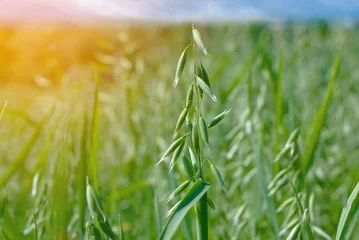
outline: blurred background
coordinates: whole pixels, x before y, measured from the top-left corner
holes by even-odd
[[[333,239],[337,234],[339,218],[349,196],[359,179],[357,175],[359,151],[359,114],[357,110],[359,83],[358,57],[359,53],[359,3],[353,0],[277,1],[178,1],[82,0],[72,1],[22,0],[10,1],[2,0],[0,7],[0,239],[86,239],[85,225],[89,218],[85,194],[87,175],[95,187],[105,213],[115,233],[120,234],[120,213],[125,239],[157,239],[167,220],[164,215],[184,193],[166,205],[166,199],[183,180],[183,166],[179,161],[177,170],[168,173],[168,163],[154,167],[171,142],[177,119],[185,104],[186,93],[191,82],[193,58],[189,56],[181,81],[176,89],[172,88],[178,60],[183,50],[192,40],[192,23],[200,31],[211,56],[200,58],[208,73],[212,88],[220,102],[212,105],[209,98],[205,99],[207,122],[223,110],[233,108],[216,129],[210,130],[210,149],[206,154],[219,168],[230,195],[226,196],[213,176],[208,172],[209,195],[217,209],[209,213],[210,239],[293,239],[300,235],[302,218],[291,188],[290,179],[298,191],[300,201],[310,216],[310,226],[316,239]],[[358,239],[359,201],[355,200],[340,239]],[[195,239],[195,212],[190,210],[173,239]],[[295,140],[296,154],[281,153],[292,133],[297,130],[299,137]]]

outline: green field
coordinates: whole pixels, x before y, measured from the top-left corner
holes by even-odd
[[[317,22],[313,23],[269,23],[196,25],[204,41],[193,35],[191,25],[132,27],[95,29],[35,27],[23,28],[1,27],[0,32],[0,116],[0,239],[18,240],[23,239],[167,239],[174,234],[172,239],[359,239],[359,200],[355,198],[359,190],[359,120],[359,27]],[[222,121],[212,128],[211,119],[229,108]],[[181,54],[188,44],[185,63]],[[180,185],[170,201],[166,203],[167,198]],[[201,51],[203,41],[209,56]],[[182,136],[175,148],[169,146]],[[187,97],[189,86],[194,97]],[[177,76],[178,84],[172,87]]]

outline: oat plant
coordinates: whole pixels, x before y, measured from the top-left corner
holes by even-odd
[[[214,176],[219,182],[225,193],[228,194],[222,176],[211,160],[206,158],[210,144],[209,137],[209,129],[217,125],[231,110],[226,110],[216,116],[207,125],[204,106],[204,101],[209,100],[217,103],[218,100],[211,88],[208,74],[200,60],[200,54],[204,53],[207,57],[209,54],[200,33],[196,28],[192,26],[193,43],[188,45],[183,51],[179,59],[175,76],[174,87],[178,85],[181,76],[186,64],[188,55],[191,51],[194,62],[194,73],[187,94],[184,108],[180,114],[174,132],[174,140],[165,152],[157,165],[164,161],[171,155],[172,155],[169,165],[169,171],[175,170],[180,172],[181,175],[185,175],[181,169],[186,172],[187,179],[174,190],[167,199],[167,203],[173,200],[176,196],[183,195],[180,201],[175,204],[173,208],[168,211],[166,215],[169,218],[159,238],[160,240],[165,239],[171,239],[184,217],[191,208],[195,206],[197,229],[197,239],[202,240],[208,239],[208,206],[214,208],[213,202],[208,197],[208,190],[210,186],[206,181],[207,169],[211,171]],[[183,168],[178,167],[177,162],[181,157]]]
[[[100,200],[92,187],[89,183],[88,178],[86,180],[87,184],[86,189],[86,194],[87,202],[89,213],[89,219],[86,224],[87,240],[99,240],[103,239],[110,240],[123,240],[123,231],[121,226],[120,237],[119,239],[112,229],[106,216],[104,213]]]

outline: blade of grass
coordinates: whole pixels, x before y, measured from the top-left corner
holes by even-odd
[[[359,192],[359,181],[356,186],[349,197],[349,198],[346,205],[343,209],[339,220],[337,231],[335,239],[338,240],[340,240],[346,223],[348,219],[348,218],[351,208],[352,205]],[[348,220],[352,220],[354,219],[350,219]]]
[[[222,189],[226,194],[227,196],[231,196],[230,195],[226,187],[224,182],[223,177],[222,177],[220,172],[215,165],[213,165],[208,159],[208,163],[209,162],[212,173],[218,182],[219,182]]]
[[[313,230],[317,235],[322,237],[323,238],[327,240],[332,240],[332,237],[322,229],[316,226],[312,226]]]
[[[299,222],[296,226],[295,224],[295,228],[294,226],[293,228],[286,239],[286,240],[290,240],[295,239],[298,234],[299,230],[300,232],[300,228],[301,224]]]
[[[309,141],[306,145],[306,149],[303,158],[303,179],[307,174],[312,167],[314,163],[314,154],[319,142],[320,135],[326,119],[327,113],[332,97],[333,90],[335,81],[339,73],[340,64],[341,60],[341,49],[335,60],[332,70],[331,78],[330,78],[325,96],[319,109],[313,121],[313,128],[309,137]]]
[[[199,200],[208,190],[209,189],[210,185],[201,181],[202,180],[197,180],[192,186],[184,197],[178,204],[175,209],[172,213],[165,227],[162,232],[160,237],[157,239],[162,240],[167,240],[171,239],[181,222],[187,213]]]
[[[78,176],[77,182],[78,184],[78,190],[77,188],[78,194],[79,217],[79,226],[78,224],[80,237],[82,239],[85,233],[86,211],[86,183],[87,165],[86,161],[87,157],[87,130],[88,124],[87,115],[84,111],[83,122],[83,127],[82,131],[80,147],[81,149],[80,156],[77,168]]]
[[[90,137],[91,135],[90,144],[90,151],[88,167],[88,174],[94,189],[97,193],[99,191],[98,178],[98,164],[99,132],[100,110],[100,105],[98,97],[99,93],[99,84],[98,79],[96,76],[95,83],[95,87],[93,105],[93,113],[91,126],[91,130]]]
[[[352,209],[352,216],[349,218],[351,219],[345,228],[343,232],[345,233],[345,239],[350,239],[351,236],[356,229],[357,231],[357,223],[359,219],[359,201],[356,201],[356,203]]]
[[[9,180],[18,169],[22,169],[22,167],[30,154],[36,143],[38,138],[40,135],[42,131],[44,126],[48,120],[52,115],[52,114],[54,110],[53,108],[46,116],[44,116],[27,142],[23,148],[11,164],[5,171],[2,175],[0,179],[0,188],[2,188]]]
[[[302,221],[302,234],[304,237],[304,239],[313,240],[315,240],[315,238],[313,233],[309,222],[308,209],[305,209],[303,214]]]
[[[188,49],[190,45],[188,45],[183,51],[179,59],[175,76],[175,80],[173,84],[174,89],[177,85],[179,81],[179,79],[182,73],[186,63],[187,53],[187,49]]]
[[[159,207],[160,206],[159,203],[156,189],[154,186],[153,190],[153,194],[154,194],[153,198],[154,204],[154,215],[155,219],[156,233],[156,238],[158,238],[160,236],[162,227],[162,219]]]
[[[301,216],[304,214],[304,209],[302,205],[296,190],[294,186],[292,181],[290,181],[291,185],[292,192],[294,196],[296,201],[297,207]]]
[[[279,67],[277,77],[276,86],[275,105],[276,113],[275,111],[276,116],[275,121],[275,138],[274,151],[274,155],[277,155],[279,151],[280,137],[280,131],[282,123],[282,109],[283,105],[282,88],[283,67],[283,61],[284,63],[283,56],[283,52],[280,53],[279,62]],[[276,169],[276,172],[278,172],[278,169]]]
[[[119,240],[125,240],[124,232],[123,227],[122,218],[120,213],[119,216],[119,225],[120,227]]]

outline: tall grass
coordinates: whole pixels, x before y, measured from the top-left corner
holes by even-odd
[[[180,223],[191,208],[196,205],[197,239],[205,240],[209,238],[208,215],[208,205],[212,202],[208,197],[208,190],[210,186],[205,180],[206,172],[205,165],[208,161],[212,172],[219,182],[223,190],[228,193],[221,175],[217,168],[207,159],[205,159],[205,151],[209,146],[209,129],[217,125],[228,114],[230,110],[226,110],[213,118],[208,125],[206,125],[204,107],[204,96],[206,95],[215,102],[219,101],[212,90],[207,71],[204,68],[198,55],[200,51],[209,57],[209,54],[199,31],[192,25],[194,68],[194,73],[193,80],[187,92],[185,107],[179,117],[175,128],[174,135],[175,140],[166,151],[157,165],[166,159],[169,155],[173,154],[169,167],[170,173],[174,167],[179,157],[181,157],[183,149],[187,145],[190,157],[183,156],[183,164],[189,179],[184,182],[174,190],[167,200],[168,202],[181,193],[190,187],[188,191],[184,196],[167,214],[169,219],[159,239],[171,239]],[[190,45],[183,50],[178,63],[173,86],[176,87],[179,81],[185,66]],[[183,136],[180,134],[181,128],[186,122],[187,128]],[[191,135],[191,139],[186,139]],[[193,185],[190,184],[193,180]]]
[[[357,239],[359,210],[357,178],[358,161],[358,116],[356,108],[358,87],[357,52],[358,29],[318,24],[296,24],[270,25],[258,23],[245,25],[200,26],[192,29],[188,26],[104,30],[104,35],[94,35],[96,45],[88,50],[92,57],[55,74],[62,75],[62,90],[33,88],[20,94],[9,94],[11,87],[1,91],[0,100],[7,103],[0,111],[0,239],[245,239]],[[98,72],[98,80],[93,81],[93,72]],[[48,111],[54,101],[57,108]],[[153,166],[160,159],[161,165]],[[344,47],[341,39],[346,38]],[[54,60],[49,59],[49,67]]]

